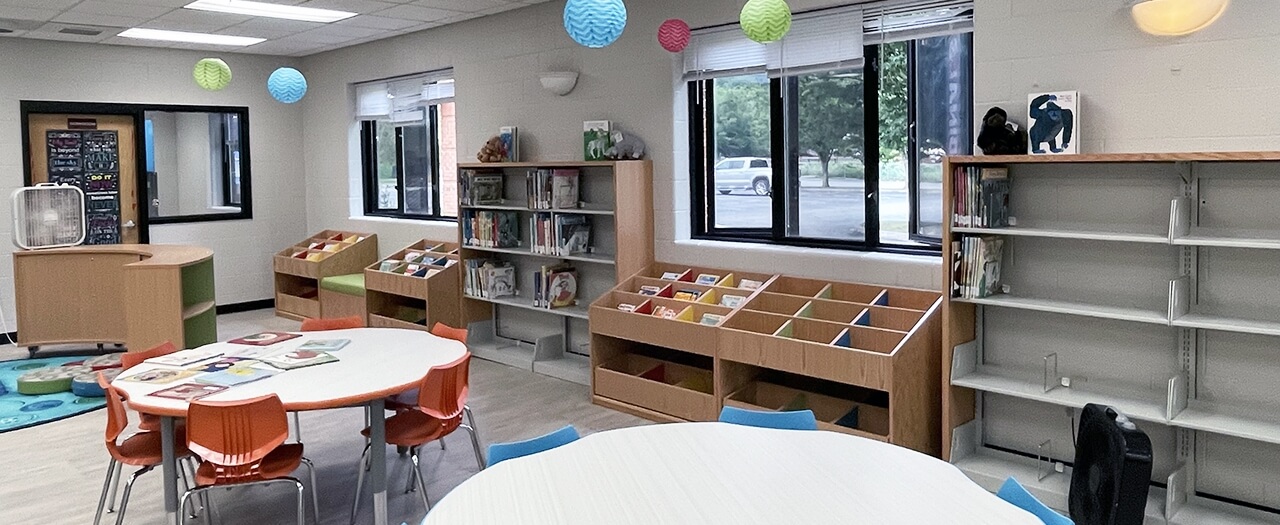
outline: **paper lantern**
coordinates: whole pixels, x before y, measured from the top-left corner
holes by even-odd
[[[296,69],[285,67],[281,67],[273,72],[269,77],[267,83],[268,90],[275,99],[283,103],[290,104],[300,101],[307,92],[307,83],[303,74]]]
[[[590,48],[602,48],[611,44],[619,38],[625,28],[627,20],[627,10],[622,0],[568,0],[565,5],[564,14],[564,26],[566,31],[575,42]]]
[[[193,74],[197,85],[206,90],[211,91],[218,91],[227,87],[232,79],[232,73],[228,64],[221,59],[213,58],[205,58],[198,61],[195,66]]]
[[[1181,36],[1196,32],[1209,26],[1222,16],[1229,4],[1229,0],[1142,0],[1131,5],[1131,13],[1136,25],[1146,33],[1161,36]]]
[[[740,25],[745,35],[752,40],[761,43],[769,43],[782,39],[790,29],[792,18],[791,11],[785,0],[749,0],[742,9],[740,15]]]
[[[658,36],[658,40],[661,46],[668,51],[674,53],[678,53],[684,50],[690,42],[691,33],[688,24],[682,20],[678,19],[668,19],[659,27]]]

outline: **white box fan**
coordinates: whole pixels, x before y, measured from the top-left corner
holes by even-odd
[[[34,186],[17,189],[12,195],[14,224],[13,239],[15,245],[23,249],[34,249],[64,247],[82,244],[86,238],[85,195],[77,186],[41,183]]]

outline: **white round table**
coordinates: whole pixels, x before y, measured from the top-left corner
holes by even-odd
[[[597,433],[551,451],[502,462],[477,474],[444,497],[431,511],[422,525],[499,525],[696,524],[700,525],[789,524],[896,525],[1043,525],[1037,518],[983,490],[950,464],[912,450],[854,436],[832,432],[772,430],[719,423],[684,423],[636,427]]]
[[[350,343],[333,353],[339,361],[284,371],[272,377],[234,387],[202,399],[209,401],[231,401],[249,399],[268,394],[277,394],[288,412],[346,407],[367,404],[371,409],[371,461],[370,484],[373,492],[375,524],[386,525],[386,499],[384,398],[417,387],[430,368],[454,361],[466,352],[466,346],[455,340],[438,337],[423,331],[385,328],[363,328],[305,333],[300,337],[276,344],[280,348],[291,348],[311,339],[349,339]],[[159,385],[117,380],[112,383],[128,397],[130,407],[139,412],[162,416],[165,479],[176,480],[176,462],[172,445],[174,418],[186,416],[188,404],[184,401],[147,395],[182,382]],[[176,482],[164,483],[168,523],[181,524],[177,515],[178,497]],[[247,349],[264,348],[219,341],[196,349],[232,355]],[[130,369],[122,377],[157,368],[174,368],[145,362]]]

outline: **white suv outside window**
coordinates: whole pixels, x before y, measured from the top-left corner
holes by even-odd
[[[716,164],[714,176],[716,190],[726,195],[735,190],[747,190],[752,191],[757,195],[769,195],[771,190],[770,182],[772,174],[770,159],[757,157],[735,157],[721,160]]]

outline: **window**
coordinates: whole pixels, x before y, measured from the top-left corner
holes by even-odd
[[[384,81],[357,85],[357,117],[360,121],[364,199],[365,215],[425,219],[452,219],[457,217],[456,190],[457,164],[452,72],[444,71]]]
[[[177,108],[145,108],[142,112],[148,199],[148,216],[152,223],[179,222],[225,218],[249,218],[244,214],[247,191],[247,145],[242,138],[247,135],[247,112],[229,108],[224,111]]]
[[[684,59],[689,98],[694,237],[882,251],[937,253],[941,227],[942,157],[972,151],[972,1],[928,2],[927,9],[900,2],[831,9],[796,15],[790,34],[780,42],[761,46],[746,39],[736,25],[697,31]]]

